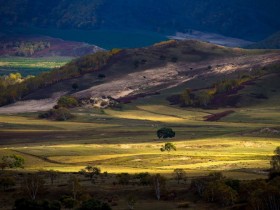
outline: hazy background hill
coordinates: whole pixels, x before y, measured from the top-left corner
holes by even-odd
[[[280,1],[276,0],[270,0],[269,4],[263,0],[198,0],[194,1],[190,0],[177,0],[173,1],[167,0],[66,0],[39,0],[35,1],[27,0],[16,0],[12,1],[0,0],[0,26],[9,29],[16,26],[32,26],[48,28],[67,29],[80,29],[91,30],[95,29],[126,30],[144,30],[156,32],[169,35],[177,31],[184,32],[188,29],[192,29],[221,34],[228,36],[245,39],[251,41],[258,41],[267,37],[280,29],[280,20],[278,16],[280,5]]]

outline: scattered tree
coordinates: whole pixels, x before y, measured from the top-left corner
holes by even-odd
[[[130,210],[133,210],[136,203],[136,200],[134,196],[130,195],[130,197],[129,195],[127,199],[126,199],[128,207]]]
[[[276,176],[280,176],[280,147],[277,147],[274,152],[274,154],[271,159],[270,163],[271,167],[270,174],[270,178],[272,178]]]
[[[101,170],[100,168],[88,165],[88,166],[85,167],[86,172],[86,176],[89,176],[92,181],[94,181],[94,180],[93,178],[101,174]]]
[[[162,146],[160,150],[162,152],[167,151],[169,154],[172,150],[175,151],[176,151],[176,146],[172,143],[164,143],[166,144]]]
[[[47,177],[50,179],[52,186],[54,184],[54,180],[59,176],[59,172],[54,170],[50,170],[45,172]]]
[[[73,196],[73,199],[76,200],[77,200],[78,193],[79,194],[82,190],[82,185],[81,187],[79,179],[75,176],[74,175],[70,177],[68,181],[68,185]]]
[[[162,139],[171,138],[175,137],[175,132],[170,128],[165,127],[160,129],[157,131],[157,136],[159,139],[164,138]]]
[[[182,180],[186,179],[186,172],[182,169],[175,169],[174,172],[175,176],[177,180],[178,185],[181,179]]]
[[[35,200],[38,194],[43,192],[45,188],[44,187],[45,182],[44,181],[38,174],[28,174],[24,177],[22,185],[24,192],[27,192],[31,200]]]
[[[157,200],[160,200],[161,199],[162,191],[165,189],[166,181],[165,177],[164,177],[159,174],[157,174],[153,176],[153,184],[155,192],[155,193]]]

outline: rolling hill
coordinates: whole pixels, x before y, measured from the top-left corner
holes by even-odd
[[[254,44],[252,44],[248,46],[247,47],[247,48],[252,49],[280,49],[280,32],[278,32],[261,41]]]
[[[60,68],[36,77],[32,80],[28,80],[15,86],[21,90],[25,87],[34,87],[24,92],[19,92],[19,95],[14,97],[22,98],[23,100],[11,106],[1,108],[0,111],[5,112],[9,110],[18,112],[35,111],[50,109],[61,95],[71,94],[79,99],[83,99],[107,97],[111,97],[117,100],[134,99],[140,96],[150,95],[154,95],[175,87],[187,87],[190,83],[194,84],[192,88],[205,88],[210,86],[215,82],[225,79],[229,79],[242,74],[249,74],[253,72],[279,63],[280,57],[280,51],[248,50],[236,48],[228,48],[197,41],[172,41],[163,42],[150,47],[135,49],[117,50],[109,52],[98,53],[80,58],[73,61]],[[75,89],[71,88],[75,83],[79,88]],[[203,82],[195,83],[196,79],[203,80]],[[8,99],[10,95],[2,96],[2,98]]]

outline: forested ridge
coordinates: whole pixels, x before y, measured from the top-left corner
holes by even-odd
[[[77,29],[131,29],[150,30],[162,33],[172,33],[176,31],[183,32],[190,28],[210,32],[220,33],[229,36],[237,37],[250,40],[260,40],[279,30],[280,28],[280,21],[278,17],[278,8],[280,8],[280,2],[277,0],[271,0],[269,4],[263,0],[230,0],[226,1],[220,0],[178,0],[174,1],[164,0],[103,0],[41,0],[37,1],[25,0],[20,0],[10,1],[0,0],[0,25],[5,27],[18,26],[28,26]]]

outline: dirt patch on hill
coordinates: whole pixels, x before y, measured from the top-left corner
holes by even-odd
[[[57,92],[50,98],[43,99],[39,100],[30,100],[20,101],[13,104],[1,107],[0,108],[0,114],[6,114],[19,113],[30,112],[28,113],[34,112],[45,111],[49,110],[55,106],[59,98],[67,93],[68,92]]]

